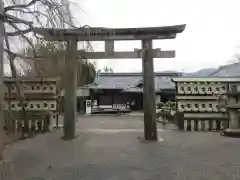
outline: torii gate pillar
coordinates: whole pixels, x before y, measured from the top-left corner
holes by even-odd
[[[75,136],[75,131],[76,111],[77,106],[76,103],[77,99],[76,97],[77,77],[77,50],[77,46],[78,42],[76,37],[72,36],[67,42],[67,50],[65,59],[65,63],[64,84],[64,129],[64,139],[73,139]]]
[[[142,61],[143,81],[143,96],[144,116],[144,130],[145,140],[151,140],[155,141],[158,139],[157,136],[156,115],[155,93],[154,71],[153,58],[152,39],[145,39],[147,40],[142,40],[142,54],[143,52]]]

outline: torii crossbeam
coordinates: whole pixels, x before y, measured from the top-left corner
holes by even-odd
[[[66,68],[65,79],[65,95],[64,99],[65,103],[64,128],[64,137],[67,139],[71,139],[75,137],[76,91],[76,63],[78,58],[95,59],[121,59],[142,58],[143,70],[143,76],[144,86],[143,90],[144,104],[144,132],[146,140],[157,140],[156,113],[155,98],[154,75],[153,58],[171,58],[175,57],[175,51],[161,51],[161,49],[152,49],[152,40],[157,39],[174,39],[178,33],[182,33],[184,30],[186,25],[177,25],[175,26],[154,27],[140,28],[89,28],[67,29],[60,29],[38,28],[34,29],[36,33],[42,36],[49,41],[67,41],[68,44],[65,68]],[[134,51],[120,52],[114,51],[114,41],[122,41],[126,40],[142,40],[142,50],[135,49]],[[105,41],[105,52],[87,52],[77,49],[77,41]]]

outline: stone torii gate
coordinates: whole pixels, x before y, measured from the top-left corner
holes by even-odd
[[[65,29],[35,28],[35,32],[49,41],[67,41],[67,49],[65,65],[65,89],[64,108],[65,112],[64,119],[64,138],[71,139],[75,137],[76,105],[76,64],[78,58],[95,59],[121,59],[142,58],[143,76],[144,85],[143,89],[144,109],[144,132],[146,140],[157,140],[156,114],[155,97],[154,77],[153,58],[175,58],[175,51],[161,51],[161,49],[152,49],[152,40],[157,39],[172,39],[176,38],[177,33],[181,33],[185,30],[185,25],[178,25],[174,26],[155,27],[143,28],[89,28]],[[141,40],[142,44],[142,49],[138,50],[123,52],[114,52],[114,41],[125,41],[134,40]],[[77,42],[79,41],[105,41],[105,52],[86,52],[78,49]]]

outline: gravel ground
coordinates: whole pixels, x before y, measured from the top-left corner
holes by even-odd
[[[81,116],[77,124],[77,138],[71,141],[64,141],[60,138],[62,134],[60,131],[49,134],[40,135],[32,139],[18,142],[6,148],[4,152],[5,162],[1,167],[2,179],[7,180],[83,180],[185,180],[234,180],[240,179],[240,158],[239,154],[240,144],[240,139],[222,137],[217,133],[191,132],[164,131],[160,132],[164,142],[144,142],[139,139],[143,134],[143,123],[142,118],[138,117],[122,116],[92,116],[86,117]]]

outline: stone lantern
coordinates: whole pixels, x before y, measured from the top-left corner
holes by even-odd
[[[221,104],[224,105],[225,103],[225,109],[226,107],[229,117],[229,128],[223,131],[222,135],[234,137],[240,137],[240,112],[239,114],[240,106],[240,83],[233,83],[235,84],[230,84],[228,88],[228,92],[227,92],[225,97],[223,101],[222,99],[221,102],[226,102]]]

